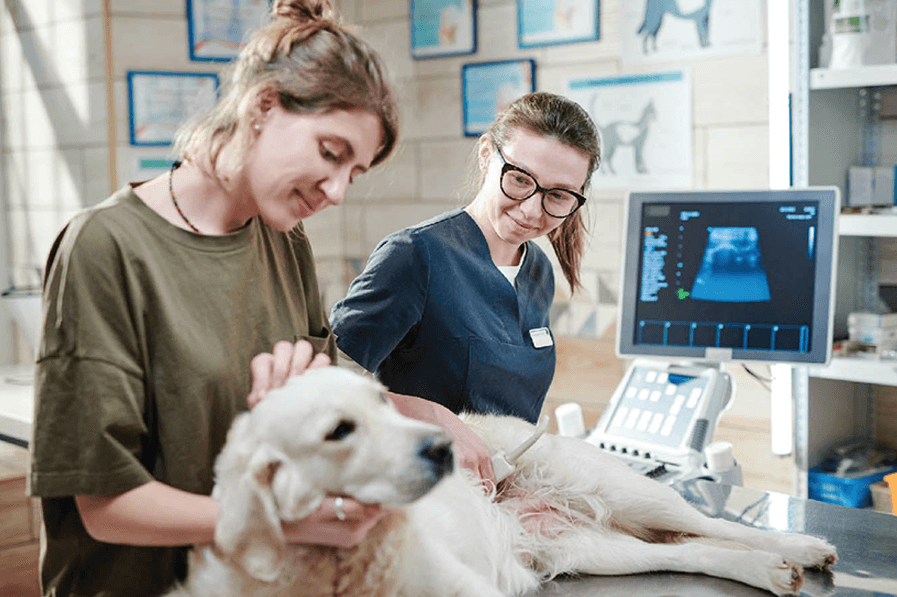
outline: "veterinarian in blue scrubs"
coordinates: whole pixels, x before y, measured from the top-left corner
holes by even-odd
[[[589,115],[574,101],[542,91],[522,97],[505,109],[479,141],[477,156],[481,177],[479,192],[468,206],[392,234],[377,245],[364,270],[352,283],[345,298],[334,305],[330,320],[340,350],[372,373],[393,392],[426,398],[457,412],[468,411],[514,415],[536,422],[555,370],[555,345],[549,326],[549,313],[555,291],[551,261],[533,240],[547,235],[567,281],[573,290],[578,287],[585,231],[581,209],[589,180],[599,163],[599,137]]]
[[[300,220],[342,201],[350,181],[389,156],[398,136],[396,103],[378,54],[327,13],[322,0],[273,0],[273,21],[257,30],[227,74],[219,103],[204,118],[183,130],[175,151],[183,159],[158,178],[124,186],[108,199],[76,216],[58,237],[49,257],[43,297],[45,320],[36,373],[36,398],[30,488],[41,500],[43,516],[41,576],[43,594],[55,597],[156,597],[185,576],[189,547],[213,542],[219,504],[210,496],[214,483],[213,465],[235,417],[259,397],[259,384],[281,383],[284,374],[327,363],[337,354],[320,296],[311,251]],[[340,511],[335,497],[302,521],[282,525],[287,542],[344,546],[356,544],[384,511],[346,499]],[[273,348],[276,355],[291,352],[288,368],[260,371],[257,355]]]

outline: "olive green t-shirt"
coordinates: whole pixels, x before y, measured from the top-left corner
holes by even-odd
[[[244,410],[251,385],[250,360],[258,353],[269,352],[277,341],[305,338],[335,359],[335,345],[320,299],[310,247],[300,226],[287,234],[276,232],[255,217],[235,233],[219,236],[202,236],[177,228],[150,209],[126,186],[101,204],[76,216],[58,236],[49,258],[44,289],[44,328],[37,364],[30,492],[41,497],[46,537],[41,569],[44,595],[130,597],[158,595],[186,572],[186,548],[151,548],[98,543],[85,532],[72,496],[122,493],[154,479],[191,493],[210,494],[213,486],[213,464],[235,415]]]

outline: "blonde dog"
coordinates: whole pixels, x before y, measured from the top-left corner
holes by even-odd
[[[454,466],[450,436],[441,428],[401,416],[383,396],[384,388],[374,381],[344,369],[329,367],[309,371],[294,379],[236,420],[216,464],[216,490],[221,512],[213,546],[199,547],[192,552],[189,576],[169,597],[266,597],[285,596],[506,597],[534,590],[545,580],[564,573],[615,575],[664,570],[700,573],[736,580],[781,595],[799,593],[804,567],[827,567],[835,561],[835,547],[814,537],[761,530],[702,515],[670,487],[634,473],[624,464],[584,441],[545,434],[521,457],[513,474],[491,491]],[[343,495],[393,508],[355,549],[285,545],[280,522],[302,518],[316,509],[326,495]],[[475,415],[464,418],[492,450],[509,452],[533,434],[533,426],[517,418]]]

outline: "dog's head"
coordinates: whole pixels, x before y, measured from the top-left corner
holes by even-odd
[[[215,535],[216,545],[250,575],[263,580],[273,580],[284,544],[280,522],[301,519],[316,509],[327,494],[348,495],[360,501],[394,506],[410,503],[424,495],[454,468],[450,436],[445,429],[401,416],[383,394],[384,388],[373,380],[337,367],[316,368],[289,380],[284,387],[273,391],[250,412],[240,415],[233,424],[225,446],[216,462],[216,493],[220,512]]]

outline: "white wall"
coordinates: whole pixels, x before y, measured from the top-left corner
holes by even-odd
[[[106,183],[100,178],[101,193],[94,192],[96,184],[93,173],[103,169],[106,158],[106,113],[102,16],[102,0],[7,0],[0,9],[0,148],[2,152],[2,209],[6,225],[0,231],[4,259],[0,287],[38,285],[45,258],[53,238],[66,220],[91,199],[105,193]],[[11,329],[7,319],[0,321],[0,343],[10,349],[0,355],[0,359],[30,359],[30,354]]]

